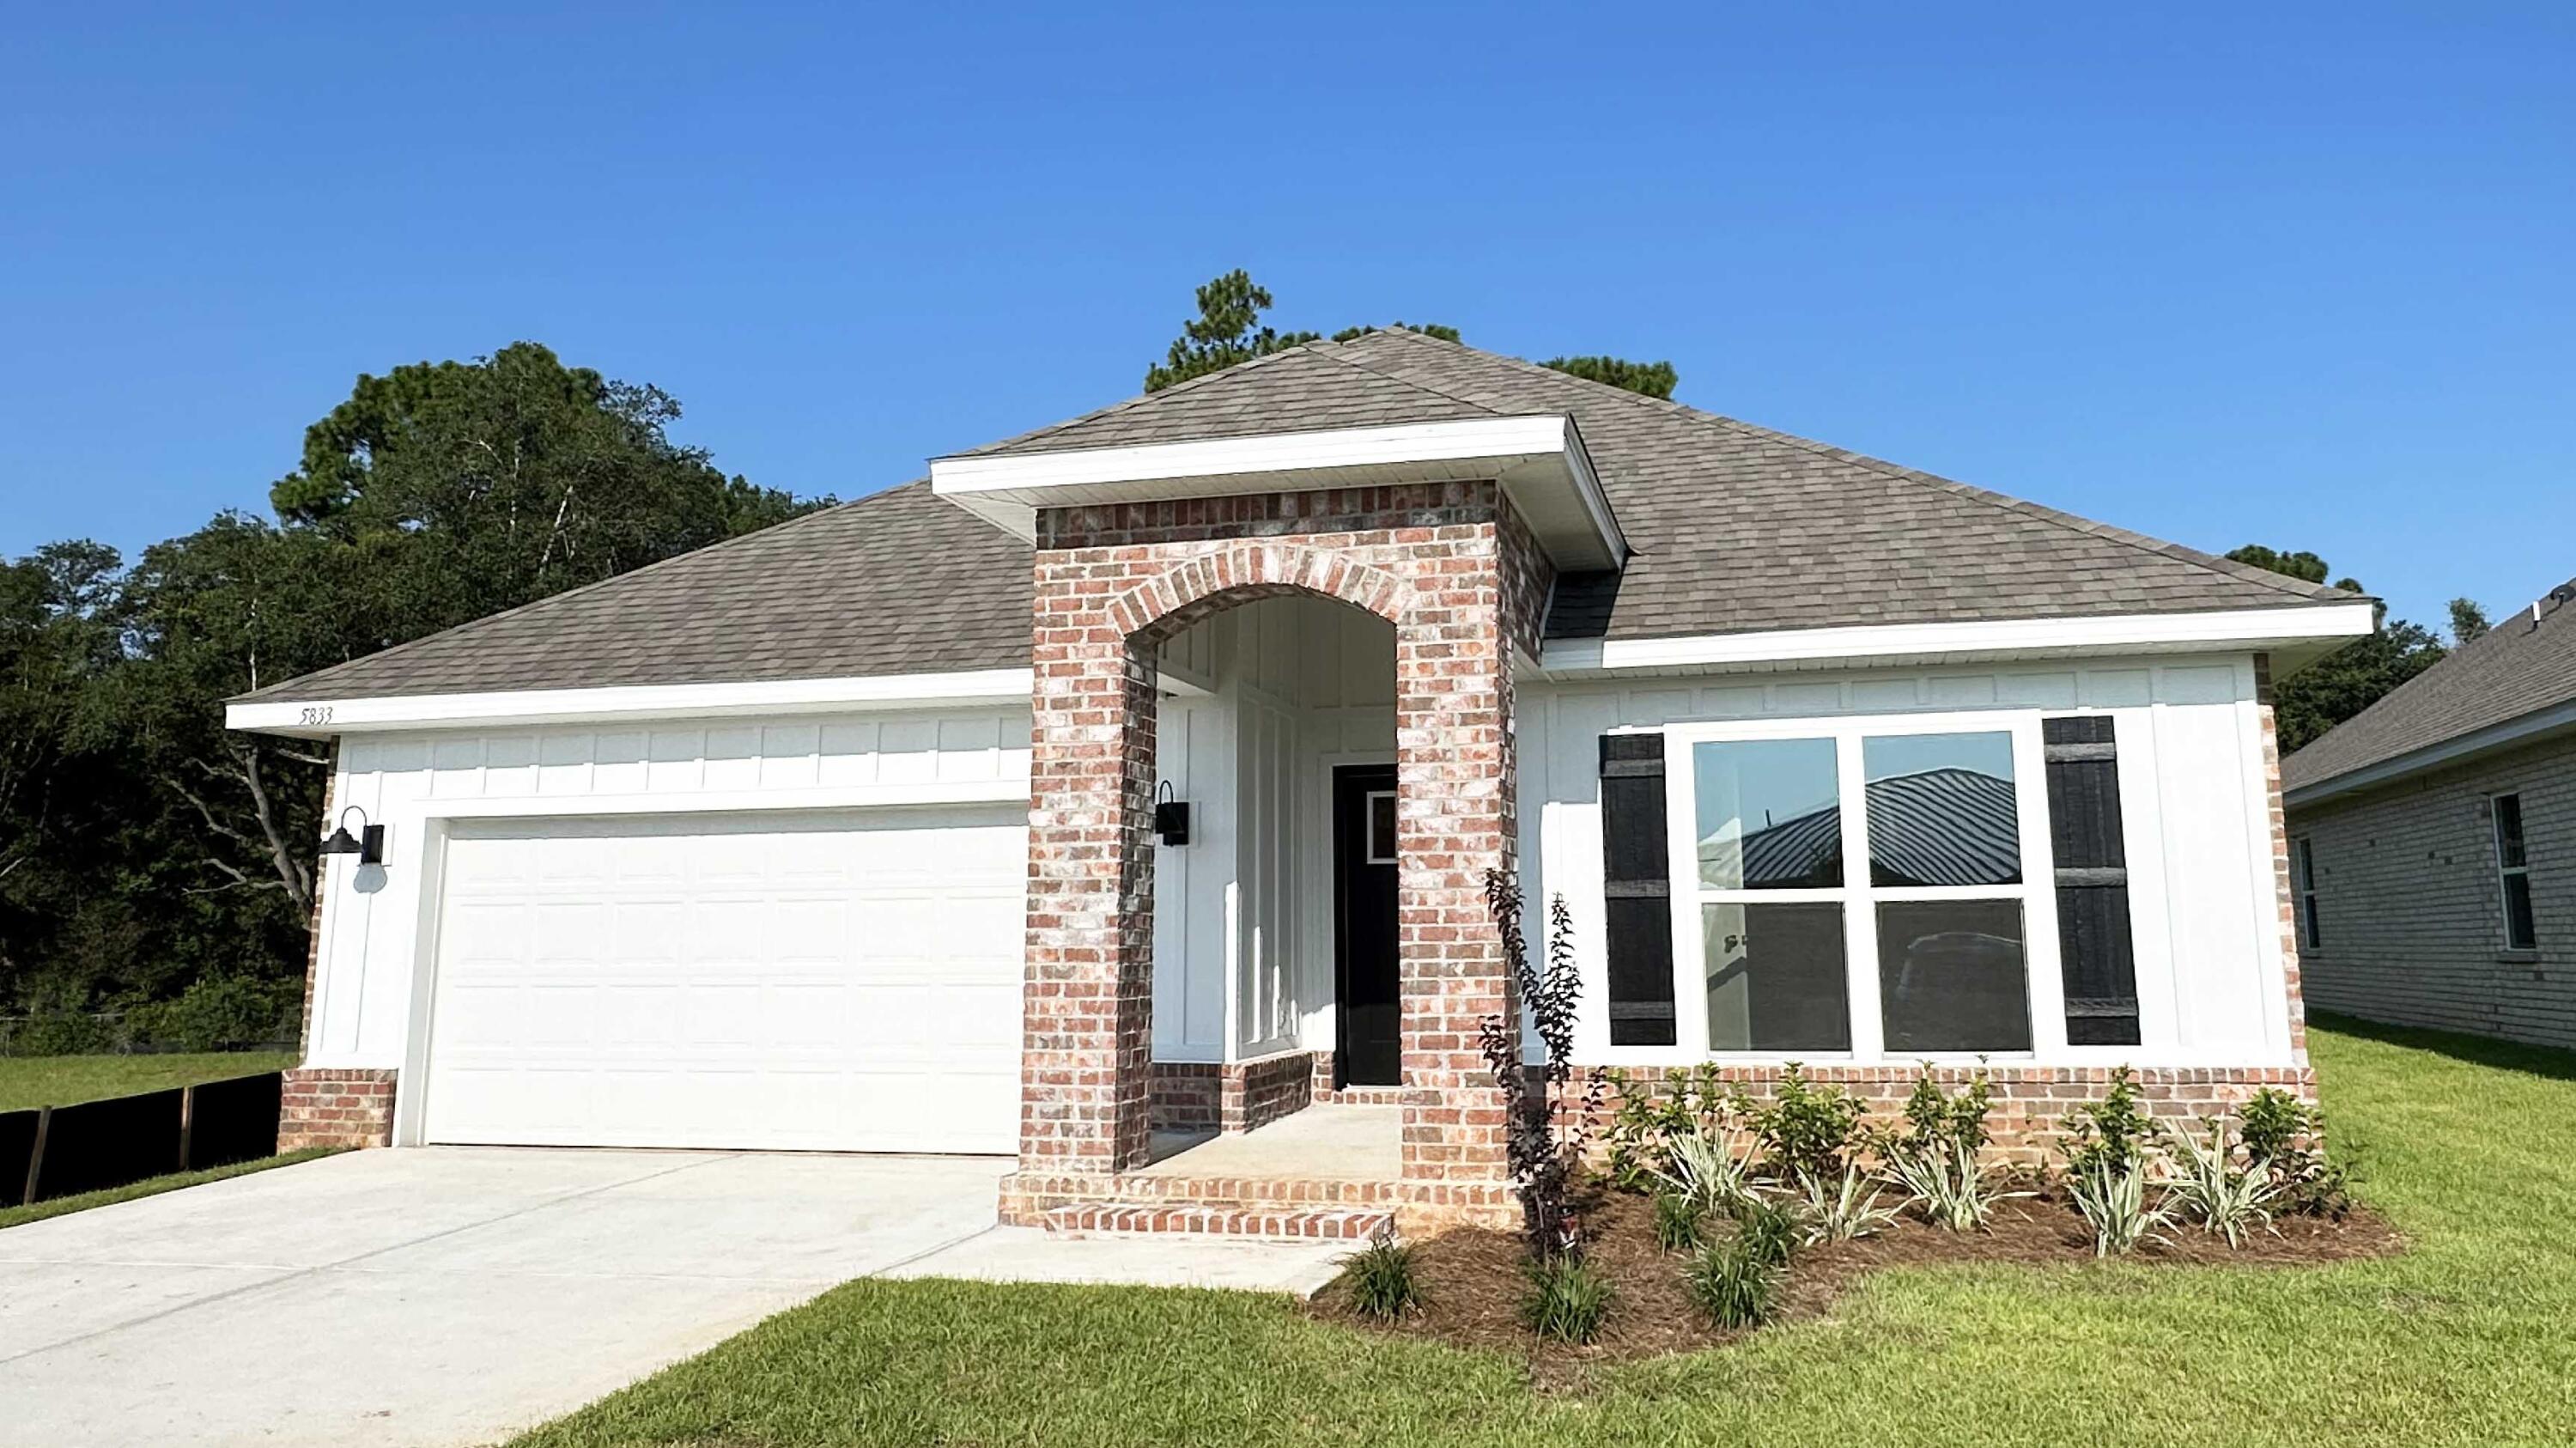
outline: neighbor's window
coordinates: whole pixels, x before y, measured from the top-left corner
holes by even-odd
[[[2293,841],[2293,872],[2300,940],[2303,948],[2316,949],[2323,945],[2312,840],[2303,836]]]
[[[1700,739],[1689,746],[1686,777],[1672,783],[1676,805],[1687,792],[1693,878],[1679,881],[1696,912],[1706,1049],[1713,1052],[1849,1053],[1860,1047],[1898,1055],[2026,1051],[2032,1048],[2023,800],[2016,781],[2014,733],[1990,728],[1952,731],[1875,730],[1858,724],[1828,736]],[[1843,808],[1855,785],[1863,808]]]
[[[2520,795],[2504,794],[2492,798],[2492,813],[2497,857],[2506,948],[2516,950],[2536,949],[2536,931]]]

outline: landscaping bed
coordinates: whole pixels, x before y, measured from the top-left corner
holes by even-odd
[[[1566,1364],[1637,1359],[1722,1345],[1763,1329],[1714,1327],[1686,1289],[1682,1255],[1657,1244],[1649,1198],[1596,1186],[1581,1202],[1585,1260],[1609,1280],[1614,1297],[1598,1337],[1583,1345],[1534,1336],[1522,1313],[1530,1294],[1525,1243],[1513,1233],[1463,1228],[1428,1238],[1415,1247],[1412,1261],[1424,1301],[1392,1322],[1359,1311],[1347,1277],[1324,1289],[1306,1308],[1312,1318],[1377,1332],[1530,1355],[1534,1362]],[[2070,1203],[2054,1193],[2000,1204],[1983,1232],[1954,1232],[1908,1217],[1866,1238],[1810,1245],[1791,1254],[1769,1325],[1822,1316],[1857,1279],[1881,1269],[1990,1264],[2073,1266],[2096,1261],[2092,1235]],[[2382,1257],[2403,1249],[2403,1238],[2368,1209],[2356,1209],[2343,1220],[2287,1216],[2231,1249],[2221,1237],[2188,1226],[2142,1243],[2125,1262],[2181,1267],[2294,1267]]]

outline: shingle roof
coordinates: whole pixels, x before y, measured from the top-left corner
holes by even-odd
[[[1025,666],[1029,659],[1033,562],[1031,547],[936,497],[920,480],[261,690],[247,698],[341,699],[376,696],[853,676]]]
[[[2283,764],[2284,789],[2296,791],[2576,699],[2576,579],[2533,608],[2522,609],[2478,640],[2453,650],[2447,657],[2289,757]]]
[[[2352,596],[1842,450],[1396,328],[1341,343],[1314,342],[986,447],[983,452],[1031,452],[1501,415],[1573,415],[1634,555],[1624,572],[1562,578],[1551,607],[1548,636],[1632,638],[1842,625],[2192,611],[2348,600]],[[826,677],[1026,665],[1031,549],[915,483],[261,691],[257,698],[310,698]]]

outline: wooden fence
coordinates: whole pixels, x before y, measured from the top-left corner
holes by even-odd
[[[0,1203],[14,1196],[23,1204],[122,1186],[164,1174],[220,1166],[275,1154],[283,1077],[271,1072],[72,1105],[0,1113]]]

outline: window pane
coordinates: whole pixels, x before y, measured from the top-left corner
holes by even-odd
[[[2536,948],[2536,928],[2529,877],[2527,873],[2518,872],[2502,877],[2508,949],[2527,950]]]
[[[1710,903],[1703,906],[1709,1046],[1712,1050],[1845,1051],[1851,1049],[1843,908],[1839,903],[1752,904]]]
[[[2031,1049],[2022,910],[2018,900],[1968,900],[1882,904],[1878,908],[1880,982],[1886,1049],[1892,1054],[1927,1052],[2020,1051]]]
[[[2504,868],[2519,868],[2528,864],[2519,795],[2502,795],[2494,798],[2495,824],[2500,865]]]
[[[1872,884],[1884,887],[1991,885],[2019,883],[2021,876],[2019,829],[2010,734],[1996,732],[1872,737],[1863,742]]]
[[[1394,792],[1372,792],[1367,796],[1368,812],[1368,863],[1376,864],[1395,863],[1397,854],[1397,822],[1396,799]]]
[[[1699,743],[1693,754],[1700,884],[1708,888],[1774,888],[1835,887],[1843,883],[1835,744],[1830,738]]]

